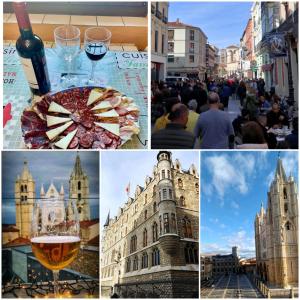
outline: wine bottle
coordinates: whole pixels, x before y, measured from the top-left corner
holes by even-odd
[[[21,62],[23,66],[24,71],[32,93],[39,96],[43,95],[49,92],[51,87],[50,84],[43,42],[40,37],[34,34],[33,33],[30,21],[25,2],[14,2],[13,5],[19,28],[21,34],[16,43],[16,49],[20,57]]]

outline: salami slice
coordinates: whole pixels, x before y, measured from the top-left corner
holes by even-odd
[[[90,148],[92,145],[93,141],[93,137],[88,131],[86,134],[81,136],[79,141],[80,145],[84,148]]]

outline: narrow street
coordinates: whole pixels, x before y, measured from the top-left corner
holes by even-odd
[[[207,286],[201,287],[201,298],[263,298],[263,296],[249,280],[247,276],[243,274],[239,275],[235,274],[231,274],[227,276],[223,275],[215,280],[213,284],[209,287]]]

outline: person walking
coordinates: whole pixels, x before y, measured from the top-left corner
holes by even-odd
[[[233,148],[234,136],[234,132],[232,124],[227,113],[219,110],[219,105],[220,99],[217,93],[211,91],[208,95],[208,100],[210,107],[208,111],[201,114],[195,126],[194,133],[197,138],[200,137],[201,143],[201,149],[224,149]]]
[[[151,139],[151,145],[152,149],[192,149],[195,144],[195,138],[194,134],[186,130],[185,130],[188,120],[189,110],[184,104],[178,103],[172,107],[169,117],[170,123],[166,124],[166,128],[157,131],[152,134]]]

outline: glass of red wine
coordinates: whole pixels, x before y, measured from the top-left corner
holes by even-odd
[[[92,68],[90,76],[87,83],[89,85],[94,85],[96,84],[95,75],[94,75],[97,62],[103,58],[107,52],[108,50],[111,38],[111,32],[107,29],[103,27],[90,27],[92,28],[88,28],[85,32],[84,43],[84,48],[88,58],[91,60],[92,64]]]

